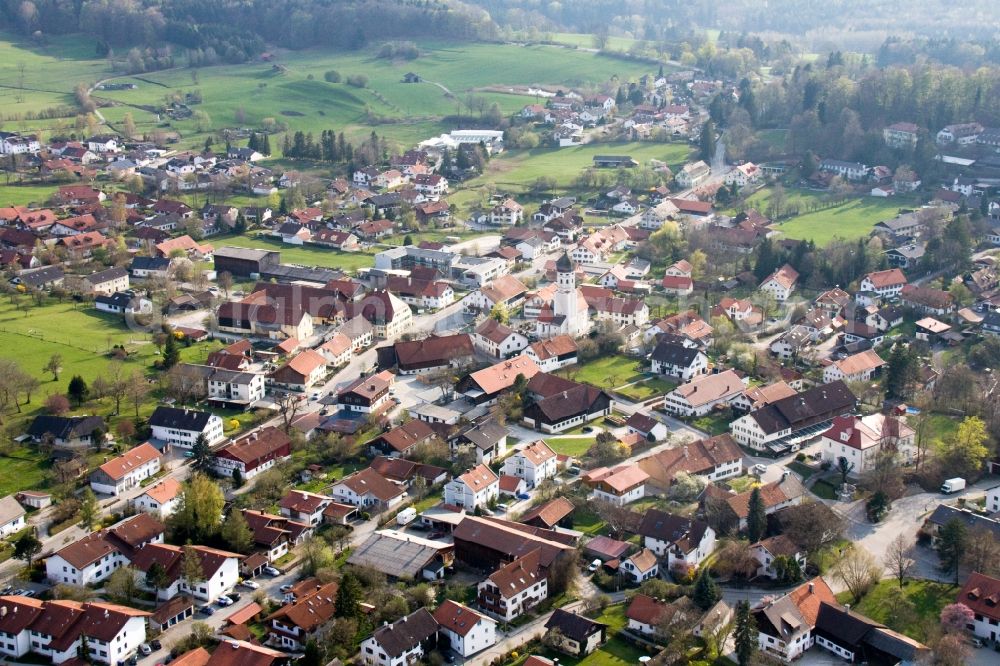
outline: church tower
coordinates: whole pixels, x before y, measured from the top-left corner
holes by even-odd
[[[578,306],[578,296],[576,286],[575,267],[566,252],[557,261],[556,265],[557,279],[557,290],[554,296],[553,309],[554,315],[564,317],[563,329],[566,334],[575,337],[584,333]]]

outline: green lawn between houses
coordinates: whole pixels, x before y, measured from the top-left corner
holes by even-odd
[[[366,252],[345,252],[317,246],[296,246],[283,243],[279,240],[268,236],[246,234],[242,235],[223,235],[211,237],[208,241],[216,248],[230,246],[276,250],[281,253],[281,262],[307,266],[337,269],[347,272],[355,272],[360,268],[370,267],[374,265],[373,255]]]
[[[620,355],[615,355],[599,358],[577,365],[562,369],[557,374],[568,377],[576,381],[590,384],[597,387],[608,389],[643,379],[643,370],[642,363],[635,359]]]
[[[608,641],[593,653],[581,659],[542,647],[530,651],[530,653],[552,659],[565,666],[622,666],[627,664],[633,666],[639,663],[639,659],[647,653],[616,635],[626,625],[625,605],[619,604],[610,607],[593,619],[608,625]],[[520,666],[529,655],[519,653],[519,657],[512,662],[510,666]]]
[[[949,584],[921,579],[904,580],[903,594],[913,605],[913,616],[896,612],[897,605],[891,600],[898,587],[898,581],[892,577],[881,581],[852,608],[858,612],[914,639],[927,642],[930,632],[938,626],[940,614],[944,606],[955,602],[958,588]],[[850,592],[844,592],[836,596],[841,603],[852,603]]]
[[[830,195],[825,192],[788,188],[786,192],[787,208],[798,208],[802,213],[778,224],[777,228],[786,237],[795,239],[812,240],[819,246],[825,245],[835,238],[852,239],[867,236],[878,222],[895,217],[900,209],[913,205],[917,200],[912,197],[898,197],[886,198],[864,197],[850,199],[838,205],[807,213],[809,206],[823,205]],[[755,208],[766,214],[771,195],[771,188],[763,188],[749,197],[745,203],[745,208]]]

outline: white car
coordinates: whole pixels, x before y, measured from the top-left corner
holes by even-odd
[[[597,571],[597,569],[601,566],[602,562],[600,559],[594,559],[588,567],[588,571],[593,572]]]
[[[259,589],[259,584],[254,581],[250,580],[242,581],[241,585],[246,588],[254,590]]]
[[[142,643],[139,647],[139,651],[145,656],[151,655],[152,651],[151,646],[147,643]]]
[[[288,584],[284,584],[280,586],[279,591],[283,593],[287,593],[291,591],[294,587],[293,584],[289,583]]]
[[[216,604],[222,607],[226,607],[231,605],[234,603],[233,600],[226,596],[221,596],[216,600]]]
[[[275,577],[280,576],[282,572],[278,569],[274,567],[270,566],[265,566],[262,571],[269,576]]]

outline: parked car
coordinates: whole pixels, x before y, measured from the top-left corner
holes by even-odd
[[[139,651],[145,656],[151,655],[152,651],[151,646],[147,643],[142,643],[139,647]]]
[[[260,588],[258,583],[252,580],[246,580],[241,582],[241,585],[249,589],[255,590]]]
[[[268,575],[273,577],[280,576],[282,572],[278,569],[274,567],[270,566],[266,566],[263,568],[263,572]]]
[[[216,604],[221,607],[226,607],[232,605],[234,602],[229,598],[225,596],[221,596],[216,600]]]
[[[157,639],[153,639],[155,640],[150,641],[150,645],[154,651],[162,649],[162,642]]]
[[[601,566],[602,562],[600,559],[594,559],[588,567],[588,571],[593,572],[597,571],[597,569]]]
[[[138,656],[134,654],[128,658],[127,663],[130,666],[136,666],[138,662]]]
[[[235,603],[236,602],[240,601],[241,597],[240,593],[236,592],[231,592],[224,596],[226,596],[227,597]]]
[[[280,585],[279,591],[283,593],[287,593],[291,591],[292,590],[294,586],[293,585],[289,583],[290,584],[285,584],[281,586]]]
[[[198,613],[204,615],[209,616],[213,615],[215,611],[209,605],[205,605],[198,609]]]
[[[519,500],[529,500],[531,496],[527,493],[518,493],[515,497]]]

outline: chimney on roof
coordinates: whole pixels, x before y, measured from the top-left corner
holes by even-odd
[[[808,589],[810,594],[813,594],[814,592],[814,583],[812,582],[811,581],[808,585]]]
[[[683,457],[686,458],[689,456],[689,450],[687,445],[683,445]]]

